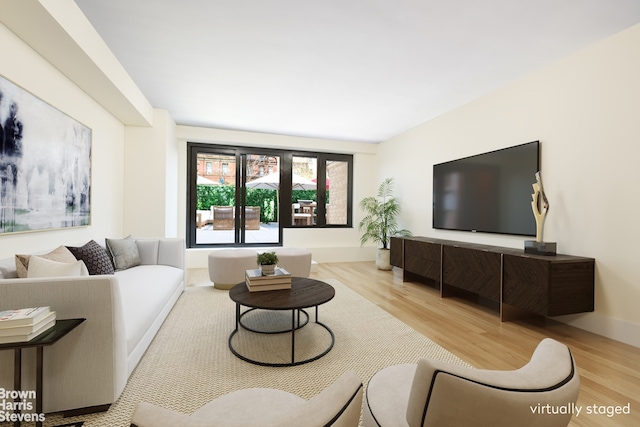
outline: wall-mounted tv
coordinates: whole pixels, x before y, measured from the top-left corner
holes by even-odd
[[[433,228],[440,229],[532,236],[536,235],[536,225],[531,206],[533,190],[532,185],[535,181],[535,175],[540,169],[539,140],[524,144],[434,165],[433,170]]]

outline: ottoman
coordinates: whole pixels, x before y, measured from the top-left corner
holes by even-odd
[[[210,252],[208,258],[208,270],[210,279],[214,284],[214,288],[219,289],[227,290],[235,285],[245,280],[245,271],[249,269],[257,269],[257,253],[255,250],[243,249],[223,249]]]
[[[309,250],[301,248],[278,248],[274,250],[278,257],[278,261],[277,265],[291,273],[292,276],[299,277],[309,277],[311,270],[312,255]]]

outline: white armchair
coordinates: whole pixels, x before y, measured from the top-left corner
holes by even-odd
[[[335,427],[357,427],[361,412],[363,391],[362,382],[355,371],[348,371],[322,392],[309,400],[302,399],[298,396],[280,390],[261,388],[244,389],[224,395],[204,405],[189,416],[147,403],[140,403],[132,416],[131,427],[278,427],[289,426],[312,427],[330,426]]]
[[[549,414],[546,408],[566,407],[576,402],[579,392],[579,376],[570,351],[565,345],[547,337],[538,345],[528,363],[520,369],[509,371],[497,371],[466,368],[424,358],[416,364],[390,366],[376,373],[368,383],[363,414],[364,427],[423,427],[434,426],[497,427],[506,426],[552,427],[567,426],[572,414]]]

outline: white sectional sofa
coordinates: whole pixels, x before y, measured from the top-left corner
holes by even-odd
[[[184,289],[186,281],[184,240],[179,238],[161,238],[157,239],[135,239],[140,264],[109,274],[69,277],[17,278],[15,258],[0,259],[0,310],[49,305],[57,314],[57,319],[74,318],[86,318],[85,322],[54,345],[45,348],[44,358],[43,401],[45,413],[75,410],[89,408],[88,412],[99,409],[103,410],[120,396],[129,377]],[[13,351],[0,351],[0,389],[13,390]],[[35,350],[27,349],[23,351],[23,390],[35,390]]]

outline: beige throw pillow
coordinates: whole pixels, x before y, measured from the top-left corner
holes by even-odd
[[[37,256],[32,256],[29,261],[29,266],[27,274],[27,278],[40,277],[52,277],[75,276],[81,276],[82,274],[84,263],[81,261],[75,261],[70,263],[53,261],[48,259]]]
[[[65,263],[72,263],[77,261],[74,255],[64,246],[61,246],[46,254],[38,255],[38,257],[54,261]],[[17,277],[24,278],[28,277],[28,271],[30,259],[32,255],[19,255],[15,255]]]

